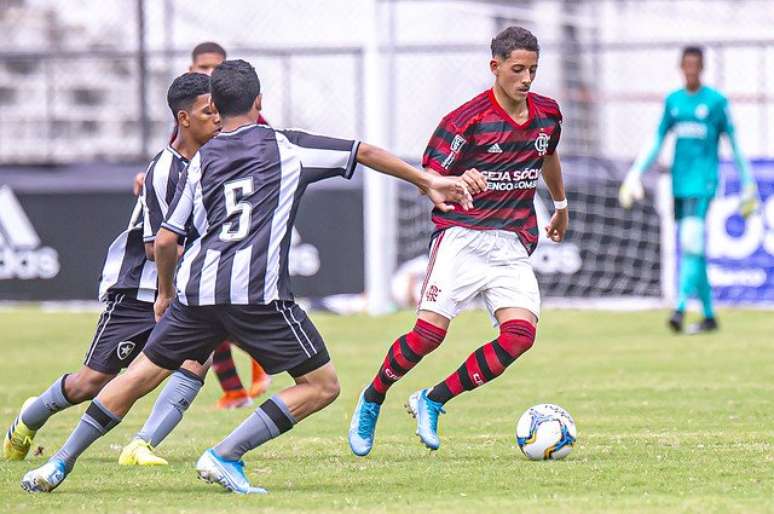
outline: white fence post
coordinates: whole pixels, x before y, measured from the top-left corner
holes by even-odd
[[[365,176],[364,202],[365,230],[365,255],[366,289],[368,310],[369,314],[384,314],[393,310],[390,292],[390,283],[396,260],[396,218],[395,214],[397,193],[395,180],[367,169]],[[371,25],[364,42],[364,64],[365,126],[366,130],[365,141],[386,148],[388,141],[386,107],[385,67],[380,47],[380,35],[383,31],[384,19],[379,17],[379,0],[369,0],[369,20]]]
[[[661,233],[660,237],[661,249],[661,278],[662,298],[665,306],[673,306],[676,298],[676,229],[673,210],[673,200],[671,184],[671,178],[669,174],[661,174],[657,182],[655,203],[660,220]]]

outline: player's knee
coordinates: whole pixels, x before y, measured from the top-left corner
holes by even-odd
[[[82,370],[73,374],[69,375],[65,381],[65,393],[68,399],[72,403],[79,403],[93,399],[110,380],[112,376],[88,370]]]
[[[318,385],[318,395],[320,406],[321,408],[330,404],[337,399],[340,393],[340,385],[337,377],[334,375],[320,382]]]
[[[525,320],[510,320],[500,325],[500,334],[497,341],[499,345],[507,354],[509,358],[504,364],[509,364],[531,348],[534,343],[536,331],[534,325]]]
[[[405,340],[411,350],[420,357],[429,354],[440,346],[444,339],[446,334],[446,330],[442,328],[418,318],[415,325]]]
[[[680,223],[680,246],[683,253],[693,255],[703,255],[705,250],[705,234],[704,223],[702,219],[697,217],[686,217]]]
[[[183,363],[180,368],[181,371],[187,372],[201,379],[204,379],[209,369],[211,362],[211,358],[204,363],[206,364],[201,364],[197,361],[193,360],[188,360]]]

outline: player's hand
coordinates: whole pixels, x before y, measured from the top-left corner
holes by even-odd
[[[759,197],[755,183],[750,183],[743,188],[741,196],[739,209],[742,216],[746,219],[758,211],[760,206],[758,197]]]
[[[626,209],[631,208],[634,202],[638,202],[644,199],[644,191],[639,171],[632,169],[628,173],[619,190],[619,204]]]
[[[164,296],[159,294],[156,299],[154,305],[154,309],[155,319],[157,323],[161,318],[168,308],[173,298]]]
[[[145,175],[144,171],[136,174],[134,179],[133,186],[133,194],[138,197],[142,191],[144,183]]]
[[[465,182],[459,177],[450,177],[432,176],[429,188],[426,193],[435,206],[437,208],[443,212],[451,212],[454,208],[453,203],[459,203],[465,211],[473,208],[473,200]]]
[[[561,242],[564,238],[569,222],[568,209],[558,209],[554,212],[548,224],[545,228],[547,236],[554,242]]]
[[[461,177],[472,196],[487,190],[487,181],[483,174],[473,167],[464,172]]]

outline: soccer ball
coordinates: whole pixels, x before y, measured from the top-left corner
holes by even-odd
[[[571,451],[577,436],[576,425],[571,415],[565,409],[553,404],[540,404],[527,409],[519,419],[516,428],[517,443],[524,454],[531,460],[557,460],[566,457]]]

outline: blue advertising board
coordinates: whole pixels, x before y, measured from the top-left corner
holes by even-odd
[[[763,304],[774,305],[774,160],[757,160],[752,162],[753,173],[757,182],[761,198],[761,207],[758,213],[745,220],[739,215],[740,187],[738,173],[731,162],[722,163],[720,171],[721,185],[718,195],[712,203],[708,214],[707,231],[707,250],[709,278],[713,286],[715,298],[722,304]]]

